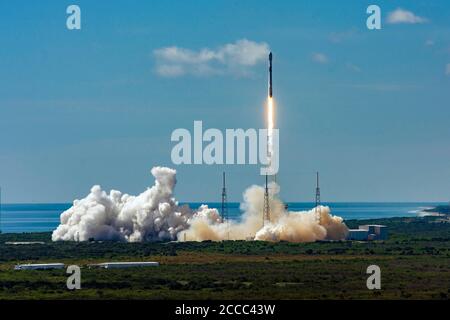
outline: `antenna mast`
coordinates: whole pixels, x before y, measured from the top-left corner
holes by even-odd
[[[222,195],[221,214],[222,222],[226,220],[228,233],[228,241],[229,239],[229,222],[228,209],[227,198],[226,183],[226,179],[225,172],[223,172],[223,174],[222,179],[223,177]]]
[[[316,172],[316,189],[315,202],[315,206],[316,216],[319,223],[320,225],[321,219],[320,207],[321,203],[320,194],[319,175],[319,172]]]

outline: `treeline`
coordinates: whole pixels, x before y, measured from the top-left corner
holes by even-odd
[[[441,223],[433,217],[423,219],[417,218],[400,218],[359,221],[347,221],[349,227],[354,228],[361,224],[386,224],[389,229],[389,239],[385,241],[363,242],[346,241],[303,243],[249,241],[197,242],[158,242],[130,243],[103,241],[78,242],[51,242],[51,233],[5,234],[0,234],[0,262],[17,261],[40,261],[72,259],[87,259],[124,260],[130,258],[141,260],[149,256],[175,256],[182,252],[203,252],[246,255],[293,254],[318,255],[322,254],[335,255],[357,255],[361,254],[370,255],[386,254],[391,255],[417,255],[421,254],[448,255],[450,251],[450,223]],[[5,244],[9,241],[43,241],[45,244],[19,245]]]

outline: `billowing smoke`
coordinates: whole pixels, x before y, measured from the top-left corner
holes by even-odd
[[[98,186],[92,187],[90,194],[82,200],[75,200],[72,206],[60,216],[61,223],[51,236],[54,241],[59,240],[85,241],[93,238],[99,240],[141,241],[164,240],[176,239],[177,234],[188,227],[188,219],[193,215],[188,206],[178,206],[173,196],[173,192],[176,182],[176,170],[160,167],[155,167],[150,171],[155,178],[155,185],[137,196],[132,196],[113,190],[108,194]]]
[[[269,189],[270,221],[263,224],[264,188],[256,185],[250,187],[244,193],[244,201],[241,205],[243,215],[240,221],[221,221],[216,209],[207,209],[214,212],[208,212],[203,208],[202,213],[194,216],[189,222],[189,228],[178,235],[179,240],[187,239],[193,241],[229,239],[234,240],[251,239],[269,241],[310,242],[318,240],[340,240],[346,237],[348,230],[341,217],[331,216],[329,207],[322,206],[308,211],[295,212],[286,210],[284,205],[277,197],[279,186],[272,182]],[[212,218],[208,218],[210,213]]]
[[[186,205],[180,207],[173,196],[176,179],[176,170],[162,167],[154,167],[151,172],[155,179],[155,185],[137,196],[132,196],[113,190],[108,194],[98,186],[92,187],[90,194],[82,200],[75,200],[72,207],[61,214],[61,223],[52,235],[52,241],[86,241],[90,239],[101,240],[113,240],[133,242],[141,241],[179,240],[196,241],[211,240],[215,241],[252,239],[256,240],[275,241],[307,242],[326,239],[335,240],[344,239],[348,230],[341,217],[332,216],[328,207],[321,206],[310,211],[298,212],[287,212],[284,205],[277,197],[279,186],[272,182],[270,186],[270,222],[266,221],[264,227],[262,216],[264,201],[264,189],[259,186],[252,186],[244,192],[244,200],[240,207],[244,213],[239,221],[224,221],[216,209],[203,205],[194,211]]]

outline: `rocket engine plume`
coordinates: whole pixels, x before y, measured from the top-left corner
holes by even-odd
[[[273,116],[272,81],[272,52],[269,52],[269,79],[267,109],[267,162],[270,167],[272,165],[273,153],[273,129],[274,125]],[[263,221],[262,225],[264,228],[266,221],[270,222],[271,218],[270,211],[269,197],[268,184],[268,178],[267,173],[265,177],[264,196]]]
[[[267,130],[268,134],[267,139],[267,152],[268,162],[270,166],[273,154],[273,140],[274,118],[274,106],[273,99],[272,94],[273,96],[272,77],[272,60],[273,56],[271,51],[269,54],[269,86],[267,104]]]
[[[267,110],[267,135],[268,133],[267,141],[267,153],[269,166],[271,162],[273,154],[273,138],[274,120],[273,122],[274,116],[274,111],[273,98],[269,97],[268,99]]]

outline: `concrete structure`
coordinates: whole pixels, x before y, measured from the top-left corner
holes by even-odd
[[[15,266],[14,269],[15,270],[42,270],[59,269],[63,269],[65,265],[62,263],[49,263],[45,264],[20,264]]]
[[[105,262],[107,263],[103,263],[92,265],[89,266],[92,267],[97,267],[107,269],[127,268],[138,267],[152,267],[159,266],[159,262]]]
[[[387,227],[384,225],[363,225],[359,226],[359,229],[367,230],[369,234],[369,235],[373,235],[374,240],[385,240],[388,238]]]
[[[388,236],[387,226],[381,225],[362,225],[357,229],[350,229],[347,236],[347,240],[358,240],[362,241],[373,240],[387,240]]]
[[[347,240],[356,240],[363,241],[368,240],[368,237],[369,235],[367,230],[359,229],[350,229],[348,234],[347,236]]]

